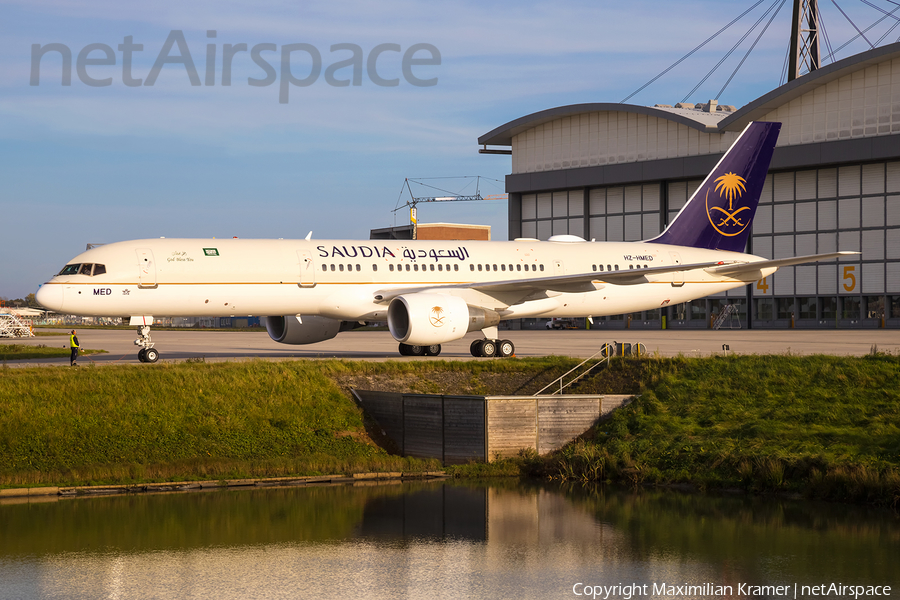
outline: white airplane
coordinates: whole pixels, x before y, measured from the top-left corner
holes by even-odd
[[[638,242],[588,242],[574,236],[555,236],[548,241],[521,239],[506,242],[330,240],[148,239],[95,246],[73,258],[58,274],[40,287],[36,295],[39,304],[54,311],[87,316],[126,315],[138,329],[139,360],[153,363],[160,357],[149,335],[154,316],[265,316],[267,331],[274,341],[286,344],[312,344],[372,321],[386,321],[402,355],[439,355],[442,343],[462,338],[467,332],[480,330],[485,336],[471,345],[472,356],[512,356],[515,347],[510,340],[498,340],[498,322],[506,319],[599,316],[655,309],[747,285],[772,274],[781,267],[858,253],[840,252],[773,260],[743,253],[781,124],[756,122],[746,128],[665,231],[654,239]]]

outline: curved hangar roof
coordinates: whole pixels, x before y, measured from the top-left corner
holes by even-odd
[[[561,118],[600,112],[608,112],[643,115],[662,119],[706,133],[740,132],[750,121],[764,118],[794,100],[831,82],[883,63],[892,63],[890,85],[895,91],[900,89],[900,42],[873,49],[830,64],[777,88],[733,112],[706,112],[701,110],[660,107],[649,107],[618,103],[588,103],[563,106],[540,111],[511,121],[479,137],[479,145],[511,146],[514,137],[529,130]]]

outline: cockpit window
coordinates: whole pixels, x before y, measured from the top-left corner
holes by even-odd
[[[106,273],[105,265],[101,264],[94,264],[86,263],[84,264],[73,264],[67,265],[60,271],[58,275],[78,275],[96,276]]]

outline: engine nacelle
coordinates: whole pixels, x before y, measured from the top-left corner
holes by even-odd
[[[392,300],[388,309],[388,324],[391,334],[398,342],[424,346],[443,343],[462,338],[468,332],[499,324],[499,315],[494,311],[468,306],[462,298],[441,294],[415,293],[396,297]]]
[[[272,340],[284,344],[298,345],[315,343],[334,338],[342,329],[342,321],[319,316],[302,316],[302,321],[295,316],[286,316],[266,317],[266,329]]]

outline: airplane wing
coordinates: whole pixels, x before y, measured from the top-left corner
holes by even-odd
[[[603,288],[606,283],[617,285],[631,285],[649,282],[648,276],[688,270],[710,268],[727,264],[721,261],[700,263],[672,265],[656,267],[552,276],[443,285],[426,285],[418,287],[386,288],[375,292],[375,300],[386,302],[402,294],[430,291],[438,291],[458,289],[476,290],[490,295],[494,293],[520,293],[524,296],[535,292],[550,291],[573,293],[595,291]]]
[[[425,285],[417,287],[403,287],[382,289],[375,292],[375,299],[380,302],[388,302],[398,295],[427,291],[438,292],[459,289],[474,290],[490,296],[503,295],[506,304],[517,303],[510,295],[522,298],[537,292],[548,292],[578,293],[600,290],[607,284],[618,285],[630,285],[647,283],[653,275],[698,269],[703,269],[712,274],[731,276],[753,273],[765,268],[788,266],[860,254],[859,252],[844,251],[754,262],[722,261],[671,265],[656,267],[529,278],[525,279],[489,281],[443,285]]]

